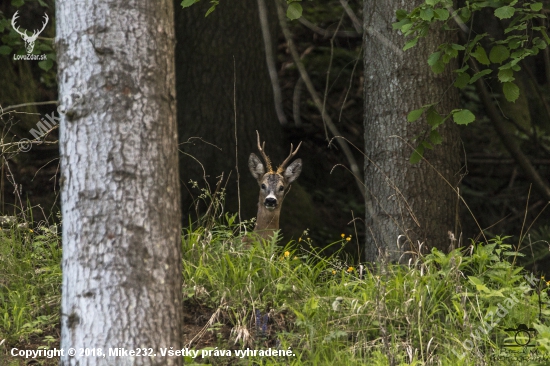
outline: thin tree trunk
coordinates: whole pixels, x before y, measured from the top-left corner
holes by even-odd
[[[57,35],[56,42],[59,67],[59,90],[61,118],[60,131],[63,238],[63,269],[61,335],[61,346],[65,351],[60,365],[180,365],[181,358],[159,356],[161,347],[181,348],[182,313],[180,221],[175,85],[173,5],[171,1],[152,2],[137,0],[127,3],[111,0],[88,2],[72,0],[58,0],[56,4]],[[130,350],[151,348],[158,357],[117,357],[109,355],[109,347]],[[80,349],[94,350],[96,356],[80,357]],[[76,349],[77,355],[73,357],[66,355],[71,347]]]
[[[423,161],[412,166],[408,161],[413,149],[407,144],[417,144],[411,140],[427,129],[427,125],[424,120],[409,124],[406,119],[407,113],[428,103],[440,102],[436,108],[442,115],[457,107],[458,99],[449,68],[442,74],[434,75],[427,63],[427,58],[441,43],[451,41],[449,33],[431,29],[428,37],[419,41],[417,46],[403,53],[397,52],[372,34],[378,34],[401,48],[405,41],[403,36],[392,28],[396,10],[404,6],[409,10],[423,2],[419,0],[406,2],[393,0],[389,1],[364,1],[364,29],[373,29],[364,36],[365,108],[364,124],[365,130],[365,150],[368,157],[365,161],[365,180],[367,191],[371,193],[374,215],[370,216],[367,209],[367,228],[366,259],[370,261],[376,260],[382,249],[392,261],[400,260],[404,251],[417,248],[422,243],[424,248],[446,249],[449,245],[448,232],[455,232],[456,222],[456,195],[451,187],[439,176],[438,172],[454,186],[459,182],[460,150],[458,128],[450,121],[438,129],[444,141],[432,151],[425,152],[425,157],[433,167]]]

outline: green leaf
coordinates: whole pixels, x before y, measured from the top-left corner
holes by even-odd
[[[454,83],[454,86],[460,89],[464,88],[469,82],[470,80],[470,76],[467,72],[463,72],[458,75]]]
[[[502,6],[504,7],[497,8],[494,12],[495,16],[500,19],[506,19],[511,18],[514,14],[516,9],[510,6]]]
[[[209,8],[205,14],[205,18],[206,17],[212,13],[216,8],[216,6],[217,6],[219,2],[214,2],[214,4]]]
[[[431,66],[433,66],[439,59],[441,55],[441,53],[442,52],[438,51],[433,53],[428,57],[428,64]]]
[[[503,92],[506,99],[511,102],[515,102],[519,96],[520,91],[518,86],[512,82],[507,82],[503,83]]]
[[[462,7],[460,11],[460,17],[463,22],[468,22],[471,16],[471,12],[469,8],[467,7]]]
[[[183,0],[181,3],[182,8],[190,7],[192,5],[196,3],[201,0]]]
[[[484,49],[481,45],[478,45],[475,51],[476,52],[471,53],[471,56],[475,58],[478,62],[484,65],[489,65],[490,63],[485,50]]]
[[[0,45],[0,55],[7,55],[11,53],[12,52],[12,48],[6,45],[2,45],[1,47]]]
[[[407,116],[407,120],[410,122],[413,122],[420,118],[420,117],[424,112],[426,109],[426,107],[422,107],[422,108],[415,110],[411,111]]]
[[[479,78],[489,74],[493,72],[494,71],[490,69],[480,70],[482,71],[475,73],[472,77],[469,82],[471,84],[475,83]]]
[[[453,119],[456,124],[461,125],[466,125],[474,121],[475,119],[475,115],[470,111],[466,109],[461,109],[463,110],[457,110],[453,111]]]
[[[469,66],[467,65],[463,66],[462,68],[454,70],[455,73],[462,73],[468,70],[469,68]]]
[[[498,78],[500,82],[510,82],[516,79],[514,78],[513,74],[513,70],[509,68],[505,68],[507,69],[500,69],[498,73]]]
[[[433,6],[439,3],[442,0],[426,0],[426,4],[429,5]]]
[[[510,55],[508,48],[502,45],[495,45],[491,50],[489,56],[490,61],[494,63],[498,63],[500,64],[507,59]]]
[[[17,7],[22,7],[20,6],[24,5],[24,0],[12,0],[11,3],[12,6]]]
[[[447,20],[449,18],[449,14],[448,10],[444,9],[434,9],[436,17],[437,18],[443,21]]]
[[[445,68],[445,64],[442,60],[438,60],[433,66],[431,66],[432,71],[436,74],[442,73],[443,72]]]
[[[443,141],[443,139],[437,130],[432,130],[429,137],[430,141],[435,145],[438,145],[442,143]]]
[[[415,46],[417,43],[419,39],[419,37],[418,36],[407,42],[403,48],[404,52],[405,51]]]
[[[433,18],[434,14],[434,12],[432,8],[430,7],[423,9],[420,10],[420,17],[422,20],[429,21]]]
[[[547,44],[550,44],[550,37],[549,39],[548,35],[544,29],[544,28],[539,31],[543,34],[542,35],[546,41]]]
[[[536,12],[540,11],[542,9],[543,5],[541,2],[536,3],[530,4],[531,11],[532,10]]]
[[[424,147],[421,143],[412,154],[409,160],[411,164],[415,164],[419,162],[422,158],[424,151]]]
[[[406,10],[402,9],[398,9],[397,11],[396,9],[396,18],[399,20],[401,20],[407,17],[408,16],[408,12]]]
[[[401,29],[402,27],[403,26],[407,24],[411,24],[411,20],[407,18],[403,18],[405,19],[402,19],[398,22],[392,24],[392,28],[395,30]]]
[[[53,65],[53,63],[52,59],[48,58],[48,59],[41,61],[38,64],[39,67],[45,71],[46,71],[50,70]]]
[[[451,45],[452,49],[459,50],[465,50],[465,47],[463,45],[457,44],[453,44]]]
[[[298,2],[293,2],[288,5],[286,16],[291,20],[299,19],[302,15],[303,10],[301,4]]]
[[[469,281],[474,285],[476,286],[476,290],[481,290],[486,292],[490,290],[483,284],[483,281],[478,278],[474,276],[468,276]]]
[[[428,124],[433,128],[435,128],[440,125],[443,121],[443,117],[437,112],[433,106],[428,109],[426,117],[427,121]]]

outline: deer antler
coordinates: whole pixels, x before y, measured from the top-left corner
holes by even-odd
[[[273,172],[272,165],[271,167],[271,162],[269,158],[265,153],[264,149],[265,145],[265,140],[261,146],[260,142],[260,138],[259,133],[256,129],[257,135],[257,139],[258,149],[262,156],[266,164],[268,172],[271,173]]]
[[[45,28],[48,22],[49,18],[46,13],[44,14],[45,22],[43,24],[42,29],[39,31],[37,33],[36,29],[33,34],[32,38],[35,38],[39,36]]]
[[[283,172],[286,166],[290,161],[296,154],[298,151],[300,147],[302,142],[300,142],[296,149],[293,153],[293,145],[291,144],[290,150],[290,154],[278,168],[277,171],[279,174]]]
[[[11,24],[12,24],[13,29],[19,34],[24,37],[28,37],[29,36],[25,33],[27,32],[20,32],[18,28],[20,28],[15,25],[15,20],[19,17],[18,14],[18,9],[14,15],[13,15]]]

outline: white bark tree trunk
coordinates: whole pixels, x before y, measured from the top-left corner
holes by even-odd
[[[364,38],[365,112],[364,120],[365,134],[365,153],[369,159],[365,159],[365,182],[367,190],[374,198],[372,202],[373,216],[367,209],[366,256],[367,261],[377,261],[381,248],[391,261],[403,260],[402,254],[409,250],[417,251],[420,242],[425,250],[434,247],[444,250],[450,245],[448,232],[456,232],[456,195],[451,186],[456,187],[460,178],[460,139],[456,125],[450,121],[441,126],[438,130],[444,142],[424,154],[430,165],[423,161],[411,166],[409,158],[414,150],[409,146],[419,144],[411,140],[426,130],[428,126],[424,118],[414,123],[407,122],[407,113],[426,104],[439,102],[436,108],[440,114],[445,115],[458,106],[458,96],[449,65],[444,73],[435,75],[427,63],[427,58],[442,42],[453,42],[450,33],[432,29],[427,37],[419,41],[418,45],[408,51],[396,52],[396,48],[401,49],[405,42],[404,37],[392,28],[396,10],[403,7],[409,11],[420,4],[423,0],[364,1],[364,26],[367,31]]]
[[[60,365],[180,365],[181,358],[160,357],[160,347],[181,348],[182,313],[180,220],[175,86],[173,1],[167,0],[155,2],[140,0],[125,2],[111,0],[81,1],[77,0],[58,0],[56,4],[58,72],[61,120],[60,131],[63,238],[63,283],[62,287],[61,346],[65,351]],[[156,357],[143,356],[127,357],[109,356],[109,348],[152,349]],[[95,350],[95,356],[80,357],[80,349]],[[73,357],[66,355],[70,347],[76,349],[77,355]]]

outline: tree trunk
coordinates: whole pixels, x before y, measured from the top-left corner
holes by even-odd
[[[232,172],[226,187],[226,211],[238,212],[237,175],[235,167],[235,127],[234,86],[236,90],[236,107],[242,219],[256,216],[258,189],[257,181],[251,177],[247,165],[249,153],[257,151],[256,134],[255,129],[259,131],[261,139],[266,142],[266,150],[275,163],[280,163],[288,153],[289,145],[283,145],[282,130],[276,115],[272,89],[266,64],[264,47],[258,11],[257,0],[245,0],[240,2],[221,1],[215,11],[206,17],[204,15],[211,4],[205,1],[184,9],[176,7],[176,30],[178,45],[176,52],[178,100],[178,115],[181,149],[185,153],[180,162],[182,169],[182,182],[188,188],[182,190],[182,206],[184,213],[184,221],[188,223],[187,214],[194,211],[192,202],[201,192],[192,189],[189,180],[199,181],[200,187],[205,186],[202,178],[205,173],[212,190],[214,190],[216,177],[225,171],[225,179]],[[270,15],[271,34],[275,43],[276,14],[271,1],[266,1]],[[209,143],[196,139],[188,139],[198,137]]]
[[[440,102],[436,108],[440,114],[446,114],[459,103],[449,66],[442,74],[434,75],[427,63],[427,58],[442,42],[452,42],[449,32],[431,29],[428,37],[420,40],[417,46],[402,53],[396,52],[392,45],[402,48],[405,42],[401,33],[392,29],[396,10],[405,4],[409,11],[424,2],[417,0],[406,2],[393,0],[384,2],[364,1],[364,24],[367,31],[364,38],[365,108],[364,124],[365,130],[365,184],[372,197],[373,216],[367,214],[367,228],[366,259],[374,262],[383,251],[391,261],[404,260],[403,253],[408,250],[417,250],[421,242],[423,248],[447,249],[449,245],[448,231],[455,232],[456,222],[456,195],[453,190],[459,181],[460,153],[458,129],[451,121],[438,128],[444,142],[424,155],[430,165],[425,160],[412,166],[409,161],[415,143],[412,139],[427,129],[425,119],[409,124],[406,119],[407,113],[428,103]]]
[[[60,365],[180,365],[181,358],[159,356],[161,347],[181,348],[182,315],[180,222],[175,85],[173,5],[171,1],[161,1],[154,4],[144,0],[133,1],[130,5],[111,0],[88,1],[60,0],[56,2],[57,34],[56,43],[59,67],[60,139],[63,233],[63,269],[61,335],[61,346],[65,351]],[[146,348],[141,357],[117,357],[112,355],[115,347],[130,350]],[[96,354],[80,357],[80,348]],[[72,357],[67,354],[70,347],[77,349],[77,355]],[[149,347],[158,357],[142,356],[149,355]]]

